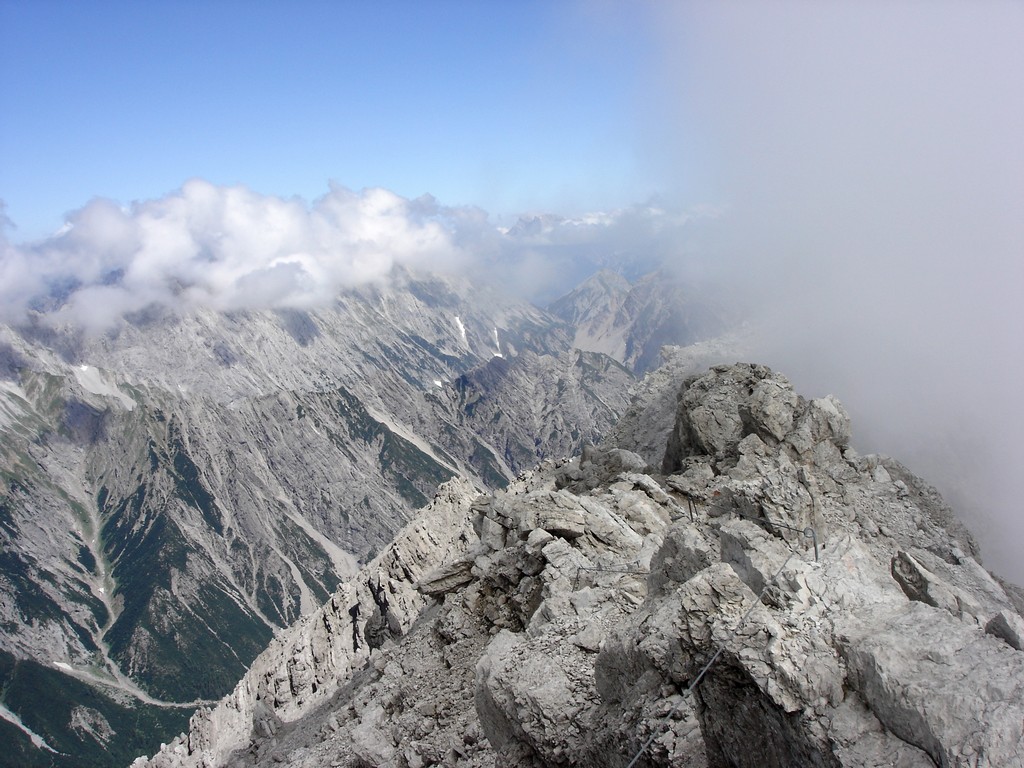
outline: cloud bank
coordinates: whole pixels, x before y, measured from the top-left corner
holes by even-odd
[[[60,232],[39,242],[16,245],[0,239],[0,321],[19,325],[32,313],[52,324],[64,324],[99,332],[117,325],[125,316],[157,305],[182,314],[202,307],[216,310],[307,309],[328,305],[346,287],[384,280],[396,265],[448,273],[454,270],[498,284],[517,295],[542,303],[567,291],[599,267],[616,264],[637,276],[654,267],[673,247],[689,218],[649,204],[573,218],[547,214],[524,216],[511,227],[500,227],[479,207],[446,207],[430,196],[409,200],[379,187],[355,192],[336,185],[313,203],[258,194],[244,187],[220,187],[196,178],[166,197],[125,206],[100,198],[69,214]]]
[[[722,206],[724,213],[690,233],[760,333],[757,356],[788,373],[803,391],[837,393],[851,411],[860,446],[893,454],[942,487],[982,540],[987,562],[1024,583],[1019,546],[1024,537],[1024,505],[1015,485],[1024,467],[1024,414],[1019,391],[1024,372],[1024,50],[1024,6],[1018,2],[676,3],[663,7],[659,23],[664,49],[662,69],[651,77],[661,92],[651,134],[654,155],[664,164],[679,200],[701,196]]]
[[[182,312],[201,307],[223,310],[246,308],[307,308],[329,302],[341,288],[383,278],[395,264],[452,267],[463,255],[454,245],[441,208],[431,198],[408,200],[380,188],[356,193],[336,186],[310,206],[301,201],[260,195],[242,187],[220,187],[195,179],[170,196],[125,207],[99,198],[69,215],[60,233],[46,240],[17,247],[5,242],[0,263],[0,301],[7,323],[23,320],[30,309],[47,313],[52,321],[103,330],[124,315],[158,303]]]

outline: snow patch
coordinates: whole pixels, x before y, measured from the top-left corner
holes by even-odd
[[[73,668],[69,664],[62,662],[56,661],[52,661],[53,665],[58,668],[64,671],[68,672],[72,672]]]
[[[95,367],[84,364],[74,367],[73,372],[78,383],[83,389],[92,394],[117,399],[128,410],[133,410],[136,404],[129,396],[122,392],[106,373]]]
[[[498,332],[498,328],[494,327],[493,332],[495,347],[495,351],[493,355],[495,357],[504,358],[500,348],[500,344]]]
[[[436,387],[443,388],[443,383],[439,380],[435,379],[434,381],[433,379],[433,383]]]
[[[468,341],[467,336],[466,329],[459,315],[455,315],[454,318],[457,327],[461,336],[463,343],[468,345]]]

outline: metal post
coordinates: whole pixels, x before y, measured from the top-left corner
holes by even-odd
[[[807,537],[812,538],[815,556],[815,561],[819,562],[819,550],[817,537],[815,529],[812,527],[806,527],[803,532],[804,536]]]

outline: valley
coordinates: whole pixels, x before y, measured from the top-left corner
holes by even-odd
[[[101,335],[49,326],[42,315],[26,328],[0,327],[0,351],[6,363],[0,411],[3,434],[0,505],[5,560],[0,571],[0,647],[5,655],[3,690],[18,691],[21,680],[43,677],[52,695],[4,696],[5,706],[21,720],[11,726],[20,764],[48,765],[53,755],[32,745],[35,732],[60,752],[97,765],[119,764],[132,742],[170,738],[192,707],[225,694],[277,632],[318,608],[343,580],[376,555],[446,479],[465,478],[482,490],[500,488],[540,461],[574,455],[607,432],[626,409],[638,369],[600,351],[575,348],[587,318],[572,322],[463,279],[396,270],[388,282],[354,288],[319,310],[174,314],[155,306]],[[619,311],[617,334],[640,333],[639,314]],[[131,738],[116,724],[132,714],[153,724]]]

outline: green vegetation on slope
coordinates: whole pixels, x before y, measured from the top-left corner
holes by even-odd
[[[18,715],[26,726],[45,740],[60,755],[35,747],[24,732],[0,718],[0,768],[108,768],[126,766],[138,755],[155,753],[161,742],[166,742],[185,729],[192,710],[185,708],[162,708],[137,702],[126,704],[123,696],[114,697],[59,671],[30,660],[19,660],[0,650],[0,699],[6,707]]]
[[[393,432],[388,426],[373,418],[358,399],[345,389],[338,389],[337,394],[336,410],[344,418],[350,438],[360,440],[367,444],[373,444],[379,441],[379,464],[383,476],[394,484],[400,495],[415,509],[428,503],[437,486],[454,476],[452,470],[441,464],[409,441]]]

